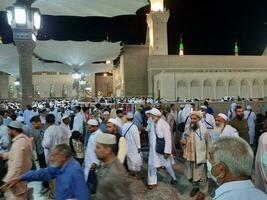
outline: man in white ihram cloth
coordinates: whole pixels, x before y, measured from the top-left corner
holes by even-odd
[[[152,120],[154,121],[154,129],[156,137],[156,154],[159,156],[161,164],[165,167],[168,173],[171,177],[171,184],[175,185],[177,182],[175,173],[171,165],[175,162],[174,161],[172,154],[172,137],[171,130],[169,125],[165,120],[161,118],[162,113],[157,109],[153,107],[150,111]],[[160,139],[162,142],[163,138],[165,144],[163,145],[160,145]],[[161,148],[159,147],[162,146],[162,148]],[[162,149],[162,152],[160,152],[161,150]]]
[[[244,112],[244,119],[246,119],[248,123],[249,129],[249,144],[252,145],[254,144],[255,134],[255,129],[256,115],[252,110],[252,108],[249,104],[246,108],[248,109]]]

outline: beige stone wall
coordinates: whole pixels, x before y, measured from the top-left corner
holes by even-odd
[[[102,96],[113,96],[113,79],[112,75],[105,76],[101,75],[96,75],[95,78],[95,85],[96,93],[100,92],[104,95]]]
[[[147,63],[148,51],[148,47],[144,45],[126,45],[124,48],[123,53],[120,59],[120,65],[114,71],[114,90],[120,83],[121,85],[120,87],[121,91],[121,96],[147,96]],[[116,91],[113,93],[116,94]]]
[[[167,99],[174,100],[178,97],[183,98],[206,98],[217,99],[226,96],[240,96],[246,98],[260,98],[267,96],[267,56],[182,56],[168,55],[170,56],[149,56],[148,61],[148,94],[157,97],[159,96]]]
[[[62,93],[63,85],[67,85],[68,95],[68,97],[74,97],[76,94],[75,90],[73,90],[73,80],[71,75],[46,75],[45,73],[41,75],[33,75],[33,82],[34,88],[39,90],[41,98],[49,98],[50,96],[50,90],[52,86],[54,87],[55,95],[55,97],[62,97]],[[8,93],[10,86],[13,86],[16,79],[13,77],[9,75],[0,75],[0,98],[3,99],[8,99]],[[85,80],[89,82],[92,88],[93,95],[95,92],[95,77],[94,75],[90,75],[85,78]],[[16,91],[13,98],[17,97]],[[15,86],[14,89],[15,91]]]

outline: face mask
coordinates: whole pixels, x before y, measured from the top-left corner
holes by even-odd
[[[263,161],[263,165],[266,173],[267,173],[267,153],[266,151],[263,155],[263,159],[262,157]]]
[[[59,164],[55,162],[54,163],[50,163],[49,166],[55,168],[60,168],[60,164]]]
[[[213,167],[209,160],[207,160],[207,169],[210,174],[211,178],[211,180],[212,178],[214,182],[218,185],[219,185],[218,181],[219,175],[216,177],[212,175],[212,167]]]

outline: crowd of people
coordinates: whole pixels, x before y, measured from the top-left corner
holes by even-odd
[[[208,195],[209,182],[212,181],[217,184],[214,199],[222,200],[227,199],[267,199],[267,110],[265,116],[254,113],[251,106],[247,106],[245,111],[242,106],[233,103],[228,112],[215,114],[207,102],[200,106],[200,110],[196,110],[194,103],[179,104],[179,110],[176,104],[151,104],[146,100],[135,104],[107,104],[109,103],[81,104],[76,101],[43,101],[35,102],[22,111],[16,103],[4,103],[0,109],[0,166],[1,190],[6,200],[24,200],[29,199],[33,192],[27,187],[27,182],[36,181],[42,181],[41,195],[45,195],[50,199],[64,200],[69,199],[88,200],[92,195],[96,200],[111,199],[132,199],[128,177],[139,180],[146,179],[147,190],[154,190],[158,184],[158,170],[164,170],[168,173],[171,185],[176,186],[178,177],[173,167],[174,163],[181,159],[185,167],[185,175],[192,184],[193,188],[189,195],[199,200],[204,200]],[[146,153],[142,147],[148,147],[148,163],[143,158]],[[147,165],[147,175],[143,177],[142,172],[144,165]],[[252,179],[252,172],[255,167],[255,177]]]

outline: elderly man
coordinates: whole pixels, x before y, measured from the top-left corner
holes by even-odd
[[[96,180],[88,180],[88,176],[89,176],[96,172],[95,171],[100,162],[97,158],[95,151],[95,147],[96,145],[95,138],[99,135],[104,133],[98,128],[98,121],[97,121],[94,119],[90,119],[87,123],[88,126],[87,126],[90,133],[90,134],[86,148],[85,155],[85,161],[84,159],[85,166],[84,170],[85,178],[90,185],[91,186],[90,188],[92,193],[95,193],[96,187]]]
[[[191,122],[189,127],[185,131],[183,138],[180,143],[185,146],[184,150],[184,154],[186,169],[186,174],[188,179],[193,185],[193,189],[190,194],[191,198],[197,194],[198,194],[197,199],[200,200],[205,199],[205,195],[207,192],[207,180],[206,165],[208,152],[209,142],[209,135],[207,131],[206,126],[201,123],[202,115],[201,111],[194,111],[190,113],[191,118]]]
[[[267,200],[267,195],[255,188],[250,178],[252,172],[254,156],[253,157],[253,152],[249,145],[242,139],[238,137],[223,137],[216,141],[211,149],[210,154],[209,161],[207,162],[208,168],[213,178],[217,183],[219,187],[215,192],[214,200],[235,200],[239,199],[246,200]]]
[[[236,129],[232,127],[233,126],[227,124],[227,116],[225,114],[221,113],[219,113],[216,118],[216,126],[213,131],[210,132],[211,140],[213,144],[219,137],[229,136],[238,137],[239,135]]]
[[[124,163],[127,153],[128,150],[127,143],[124,137],[121,135],[120,124],[116,119],[112,119],[112,118],[108,120],[107,127],[107,132],[116,136],[117,145],[117,149],[116,153],[119,161],[122,163]]]
[[[12,145],[10,151],[0,154],[0,159],[8,160],[8,170],[3,182],[8,182],[12,180],[16,179],[26,172],[30,170],[32,166],[32,143],[26,135],[22,134],[22,130],[23,126],[20,122],[12,121],[8,127],[8,133],[12,140]],[[6,200],[28,200],[27,182],[22,182],[13,189],[6,190],[4,195]]]
[[[256,114],[252,111],[252,107],[249,105],[248,104],[247,109],[244,113],[244,119],[246,119],[248,124],[249,130],[249,144],[252,145],[254,144],[255,134],[255,130]]]
[[[134,116],[132,112],[128,112],[130,113],[127,113],[127,122],[123,125],[122,130],[122,134],[125,138],[127,143],[128,148],[127,157],[127,164],[128,168],[132,175],[137,177],[140,178],[141,176],[141,168],[143,163],[142,162],[141,150],[140,135],[138,128],[133,122]]]
[[[147,127],[146,129],[148,133],[149,143],[149,147],[148,166],[148,172],[147,189],[151,190],[157,186],[157,168],[161,167],[160,159],[158,154],[156,152],[156,141],[155,128],[155,124],[152,119],[151,116],[150,110],[149,110],[145,112],[145,114],[148,120],[147,121]]]
[[[168,173],[171,177],[171,184],[175,185],[177,181],[176,180],[176,176],[172,167],[172,163],[174,162],[172,155],[172,138],[171,129],[169,125],[165,120],[161,118],[161,113],[158,109],[154,108],[153,108],[149,111],[151,114],[151,118],[155,124],[155,129],[154,129],[156,137],[156,151],[159,157],[162,164],[166,169]]]
[[[102,161],[102,164],[98,172],[98,186],[95,200],[105,200],[103,199],[112,200],[131,200],[132,198],[130,191],[129,183],[127,180],[127,174],[123,166],[120,162],[116,156],[116,147],[117,149],[116,140],[116,136],[109,134],[101,134],[96,137],[96,152],[98,159]]]
[[[214,116],[208,113],[207,110],[208,108],[207,107],[203,105],[202,107],[201,105],[201,111],[203,115],[203,117],[201,121],[205,124],[207,129],[209,130],[207,131],[214,129],[216,125],[215,122]]]
[[[16,178],[5,184],[2,188],[12,188],[13,186],[17,186],[25,181],[29,182],[36,181],[48,181],[52,179],[56,179],[56,188],[55,199],[58,200],[73,199],[82,200],[86,200],[90,199],[90,197],[87,186],[85,182],[83,172],[79,164],[76,160],[72,158],[72,152],[69,146],[65,144],[60,144],[53,147],[49,156],[49,160],[50,166],[46,168],[42,168],[36,171],[31,171]]]
[[[237,106],[235,110],[236,115],[234,119],[231,120],[229,124],[233,127],[238,131],[240,137],[247,141],[249,144],[249,129],[248,125],[247,120],[244,119],[244,110],[242,106]]]

